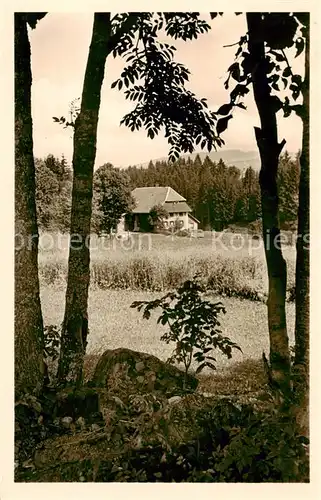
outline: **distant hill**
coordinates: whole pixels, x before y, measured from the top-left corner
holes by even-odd
[[[261,165],[259,154],[257,151],[244,151],[237,149],[227,149],[214,152],[216,151],[210,153],[202,152],[190,154],[186,154],[182,155],[182,157],[194,159],[198,153],[202,161],[204,160],[206,156],[209,156],[212,161],[217,162],[222,159],[226,165],[230,166],[234,166],[238,168],[241,172],[246,170],[250,166],[254,169],[258,171]],[[153,159],[152,160],[154,164],[158,161],[167,161],[169,157],[163,157],[159,158]],[[137,167],[141,167],[146,168],[150,162],[144,162],[146,163],[136,164]],[[294,158],[296,153],[288,152]]]
[[[254,151],[244,151],[236,149],[230,150],[229,149],[215,152],[208,153],[204,152],[189,154],[182,155],[187,159],[189,157],[193,159],[198,154],[203,161],[206,156],[209,156],[211,160],[217,162],[221,159],[229,166],[234,166],[240,169],[241,171],[245,169],[250,166],[258,171],[260,167],[260,160],[258,152]],[[153,163],[156,163],[156,161],[166,161],[168,157],[161,157],[163,158],[152,159]],[[147,167],[149,162],[135,165],[141,167]]]

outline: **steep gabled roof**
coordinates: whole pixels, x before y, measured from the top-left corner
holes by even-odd
[[[165,202],[186,202],[185,198],[180,195],[173,189],[169,187],[140,187],[142,188],[137,188],[132,191],[132,195],[136,202],[135,208],[133,209],[133,213],[149,213],[151,208],[156,205],[161,204],[162,206]]]
[[[164,205],[164,208],[170,213],[190,212],[192,212],[192,210],[185,201],[181,202],[174,202],[170,203],[166,202]]]

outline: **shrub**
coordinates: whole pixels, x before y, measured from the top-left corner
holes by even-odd
[[[206,440],[211,439],[213,449],[210,458],[205,451],[204,458],[203,473],[209,469],[213,469],[212,477],[214,476],[216,481],[223,482],[279,482],[308,481],[308,461],[306,451],[307,439],[299,435],[294,417],[287,413],[282,413],[273,406],[268,413],[257,412],[249,405],[238,406],[234,404],[223,402],[202,418],[204,432],[202,438],[205,447]]]
[[[216,348],[229,358],[231,358],[233,348],[241,351],[240,347],[228,338],[221,335],[220,324],[217,317],[221,312],[226,313],[225,308],[221,302],[213,303],[203,298],[206,288],[200,284],[197,277],[192,280],[187,280],[173,292],[167,293],[164,297],[151,301],[136,301],[130,306],[143,312],[143,317],[149,320],[152,310],[159,308],[162,310],[157,322],[167,326],[169,330],[160,338],[167,343],[174,342],[176,347],[167,362],[172,363],[183,363],[185,370],[185,380],[193,359],[198,365],[196,373],[200,372],[206,367],[214,369],[216,360],[211,354]]]
[[[245,482],[309,482],[309,462],[307,451],[308,440],[299,434],[294,419],[288,414],[282,414],[272,407],[269,412],[255,411],[251,405],[239,405],[226,400],[218,401],[210,410],[201,410],[195,417],[201,430],[198,439],[171,449],[161,446],[157,446],[135,450],[121,456],[121,460],[116,459],[99,471],[99,481],[137,482]]]

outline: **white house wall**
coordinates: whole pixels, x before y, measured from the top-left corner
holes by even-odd
[[[177,220],[182,221],[182,229],[190,230],[190,229],[194,230],[198,230],[198,225],[196,221],[195,221],[189,217],[188,213],[184,213],[182,216],[175,214],[173,216],[169,216],[166,218],[167,226],[169,229],[172,225],[173,227],[177,221]]]

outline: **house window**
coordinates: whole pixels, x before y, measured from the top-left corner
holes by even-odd
[[[169,213],[169,216],[172,217],[173,217],[174,214],[173,213]]]
[[[184,214],[185,213],[181,212],[180,211],[179,216],[183,216]]]

